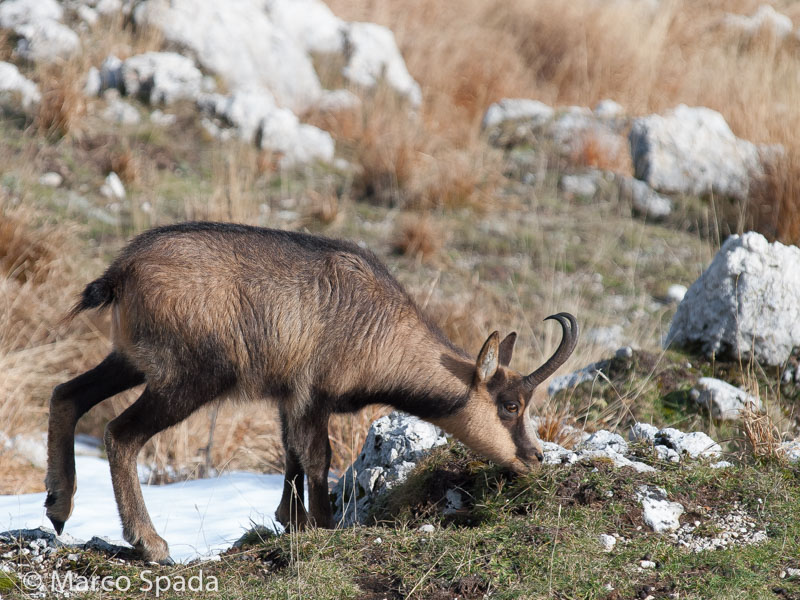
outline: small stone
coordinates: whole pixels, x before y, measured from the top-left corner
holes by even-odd
[[[630,346],[625,346],[618,349],[615,354],[615,357],[619,359],[628,359],[632,358],[633,354],[633,348]]]
[[[646,524],[652,528],[656,533],[662,533],[674,531],[680,528],[679,518],[685,510],[680,503],[668,501],[666,492],[663,488],[640,485],[637,491],[637,497],[643,508],[643,518]]]
[[[435,529],[435,527],[431,524],[424,524],[418,528],[418,532],[423,533],[434,533]]]
[[[724,468],[728,468],[734,466],[728,461],[723,460],[711,464],[710,467],[716,469]]]
[[[688,290],[686,286],[679,284],[674,284],[669,286],[666,295],[666,299],[668,303],[678,304],[682,301]]]
[[[586,174],[582,175],[565,175],[561,177],[560,184],[561,189],[568,198],[581,198],[590,199],[597,193],[597,183],[596,178],[591,174]]]
[[[63,182],[63,177],[59,173],[50,171],[43,174],[38,180],[40,184],[49,187],[59,187]]]
[[[787,577],[791,578],[795,578],[800,577],[800,569],[796,568],[786,568],[785,570]]]
[[[652,569],[656,567],[656,563],[650,560],[641,560],[640,563],[641,568],[646,569]]]
[[[383,541],[381,537],[377,537],[373,542],[374,544],[378,545],[382,544]]]
[[[615,537],[611,535],[605,534],[601,534],[599,537],[599,541],[605,552],[609,552],[613,551],[617,541]]]
[[[109,199],[118,199],[120,200],[125,199],[126,195],[125,187],[117,174],[112,171],[107,176],[103,185],[100,190],[100,193],[105,197]]]

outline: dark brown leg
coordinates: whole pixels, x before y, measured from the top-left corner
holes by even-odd
[[[48,432],[48,460],[46,480],[47,497],[45,502],[46,513],[59,535],[63,530],[64,524],[71,514],[75,489],[74,434],[76,425],[81,416],[97,404],[114,395],[144,382],[144,375],[138,371],[120,354],[113,352],[95,368],[55,388],[51,397]]]
[[[148,386],[138,400],[107,426],[105,434],[105,444],[110,466],[113,487],[123,527],[123,536],[141,555],[144,560],[166,563],[170,561],[167,543],[156,533],[144,503],[137,474],[136,463],[137,456],[142,447],[153,435],[182,421],[201,406],[212,400],[218,394],[217,390],[206,389],[200,392],[199,386],[186,385],[178,392],[169,394],[156,392]]]
[[[331,528],[333,524],[332,510],[329,497],[328,482],[328,474],[331,456],[331,451],[328,435],[328,413],[317,413],[315,414],[306,414],[300,417],[286,417],[284,428],[286,432],[284,437],[287,456],[294,455],[291,460],[293,471],[288,471],[290,459],[287,459],[287,482],[291,481],[291,477],[304,472],[308,479],[309,510],[302,516],[298,515],[297,526],[302,527],[307,524],[319,527]],[[281,507],[291,499],[285,486]],[[299,471],[295,464],[299,458]]]
[[[288,529],[291,525],[297,527],[304,527],[307,520],[304,502],[304,484],[305,474],[302,468],[299,457],[290,442],[287,416],[281,408],[280,414],[281,422],[282,439],[285,455],[285,475],[283,492],[279,506],[276,511],[276,517],[279,523]]]

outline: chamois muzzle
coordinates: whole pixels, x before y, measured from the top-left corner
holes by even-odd
[[[578,324],[576,319],[573,315],[564,312],[546,317],[545,321],[550,319],[557,320],[561,325],[563,332],[562,340],[558,348],[552,356],[540,367],[530,374],[523,378],[524,385],[530,390],[534,389],[551,375],[567,360],[574,350],[577,343],[579,332]]]

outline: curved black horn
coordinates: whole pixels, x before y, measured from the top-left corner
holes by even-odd
[[[525,377],[523,381],[528,388],[532,389],[536,387],[551,375],[567,360],[574,350],[578,340],[579,329],[577,321],[573,315],[564,312],[546,317],[545,321],[550,319],[557,320],[561,325],[563,332],[563,336],[560,345],[553,355],[539,368]]]

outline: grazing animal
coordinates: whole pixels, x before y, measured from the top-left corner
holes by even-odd
[[[449,341],[373,254],[351,243],[305,234],[230,224],[187,223],[153,229],[134,238],[99,279],[89,283],[68,318],[88,309],[111,307],[113,350],[97,367],[55,388],[50,401],[46,512],[59,534],[72,511],[75,490],[74,433],[78,419],[101,400],[145,382],[143,394],[105,428],[105,445],[125,539],[147,560],[169,562],[168,544],[156,533],[143,501],[136,469],[137,453],[154,434],[178,423],[203,406],[224,397],[273,398],[278,405],[285,453],[285,485],[276,517],[284,525],[333,527],[327,480],[331,455],[327,425],[331,414],[353,412],[373,403],[387,404],[434,423],[480,453],[520,473],[533,469],[542,459],[542,449],[528,414],[533,390],[568,358],[576,345],[578,329],[575,317],[564,312],[547,318],[558,320],[564,332],[558,350],[539,368],[526,377],[509,369],[516,333],[500,340],[497,331],[490,335],[475,359]],[[308,479],[309,511],[303,505],[304,477]]]

